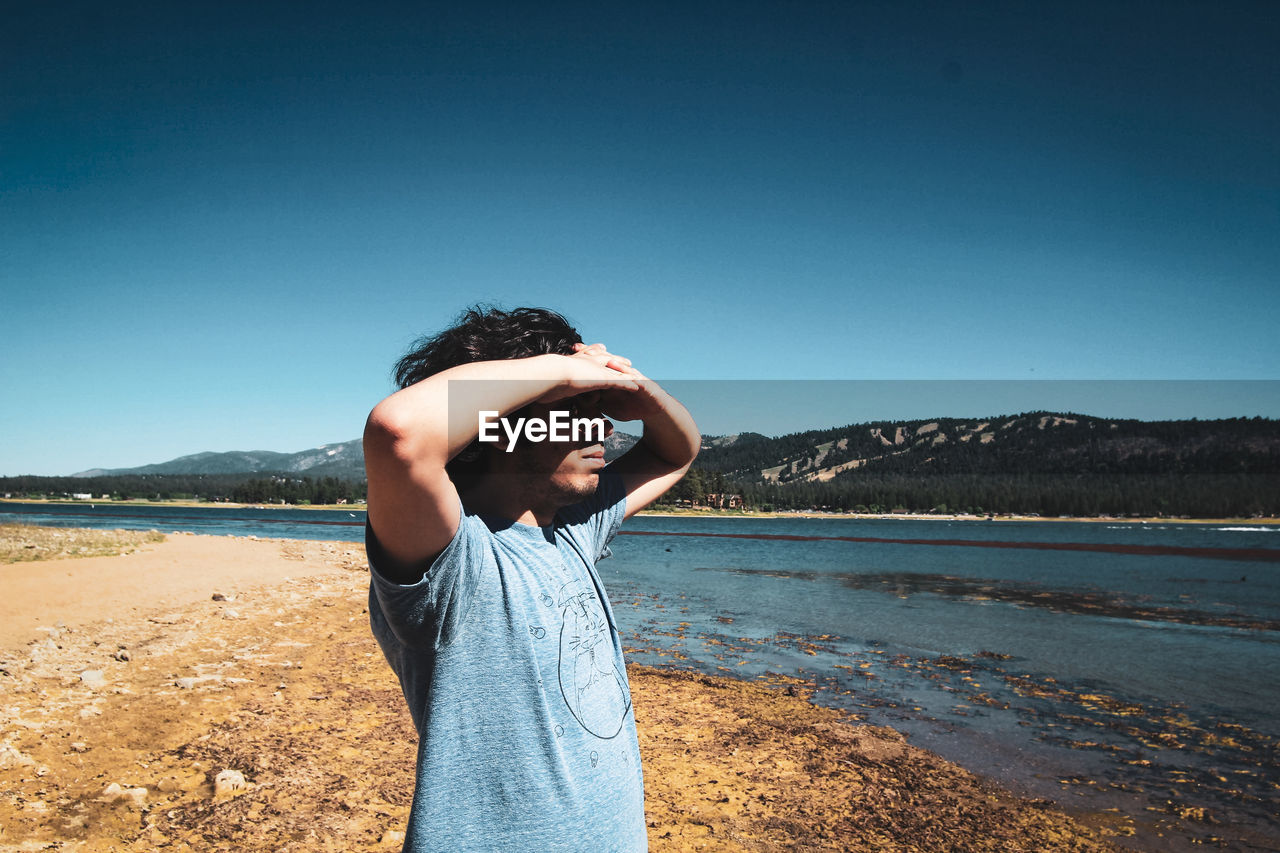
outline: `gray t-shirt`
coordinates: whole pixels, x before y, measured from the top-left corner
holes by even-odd
[[[647,851],[641,767],[629,688],[616,624],[595,566],[621,523],[626,499],[620,480],[605,470],[595,496],[559,512],[553,524],[542,528],[463,513],[457,534],[418,583],[406,586],[391,582],[378,572],[379,548],[371,530],[366,532],[372,573],[369,610],[373,632],[400,682],[419,736],[415,792],[404,846],[405,851],[592,851]]]

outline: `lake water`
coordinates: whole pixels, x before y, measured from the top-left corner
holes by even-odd
[[[868,722],[894,726],[922,745],[1028,795],[1049,797],[1069,808],[1114,809],[1138,822],[1138,834],[1123,843],[1148,850],[1280,850],[1280,528],[1261,525],[803,519],[712,519],[641,517],[629,521],[599,569],[611,595],[630,661],[778,683],[796,679],[815,690],[816,701],[848,710]],[[56,525],[179,530],[228,535],[361,541],[362,511],[0,504],[0,520]]]

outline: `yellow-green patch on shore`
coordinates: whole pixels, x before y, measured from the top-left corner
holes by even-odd
[[[164,541],[164,535],[156,531],[108,530],[50,527],[20,524],[0,524],[0,564],[60,558],[114,556],[132,551],[141,545]]]

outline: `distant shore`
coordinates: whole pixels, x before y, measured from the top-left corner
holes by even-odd
[[[247,509],[306,510],[310,509],[327,510],[355,510],[364,511],[366,504],[362,502],[351,504],[269,504],[181,499],[169,499],[161,500],[139,499],[120,500],[106,499],[30,498],[0,497],[0,503],[29,503],[91,506],[99,504],[114,506],[166,506]]]
[[[1133,517],[1106,516],[1088,517],[1074,516],[1068,517],[1010,514],[976,515],[920,513],[850,513],[816,511],[795,511],[773,512],[721,510],[691,511],[645,510],[638,515],[658,517],[727,518],[786,518],[947,521],[976,522],[1071,522],[1148,524],[1152,523],[1203,524],[1243,524],[1280,525],[1280,517],[1251,518],[1178,518],[1153,516]]]
[[[1227,524],[1280,525],[1280,517],[1220,518],[1100,516],[1094,517],[1078,516],[1066,517],[1023,514],[948,514],[910,512],[906,513],[864,513],[820,511],[784,511],[768,512],[753,510],[686,509],[663,507],[642,511],[639,517],[730,518],[763,519],[778,518],[953,521],[968,522],[1067,522],[1149,524]],[[162,506],[237,509],[365,511],[366,503],[320,505],[262,504],[186,500],[101,500],[0,498],[0,503],[37,503],[63,505]]]

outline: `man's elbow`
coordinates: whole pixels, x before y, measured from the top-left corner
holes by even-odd
[[[693,428],[685,435],[686,441],[683,455],[683,467],[687,470],[695,460],[701,450],[702,438],[699,430]]]
[[[696,458],[701,448],[701,436],[696,430],[681,437],[685,440],[678,442],[665,442],[660,445],[652,443],[646,443],[652,455],[666,464],[671,471],[678,472],[682,475],[692,464]]]
[[[367,464],[372,460],[393,461],[402,465],[409,465],[416,459],[421,458],[423,437],[420,428],[415,428],[414,420],[401,407],[393,405],[394,401],[384,400],[370,414],[366,422],[363,437],[363,447]]]
[[[372,451],[376,452],[392,446],[402,439],[404,434],[404,426],[396,417],[393,409],[384,401],[371,411],[366,421],[363,436],[363,443],[366,454]]]

